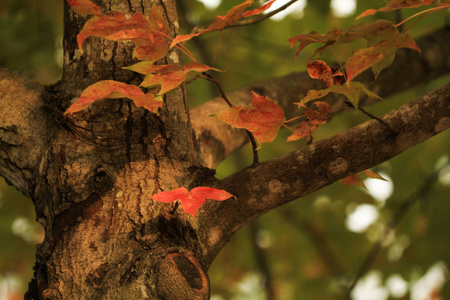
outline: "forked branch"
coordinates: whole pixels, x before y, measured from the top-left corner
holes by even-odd
[[[207,249],[206,259],[210,262],[234,232],[252,220],[281,205],[313,192],[340,179],[380,164],[439,133],[450,127],[450,82],[438,89],[380,117],[388,127],[374,119],[341,133],[287,154],[261,163],[255,167],[242,170],[216,183],[215,187],[226,190],[236,196],[238,200],[231,200],[218,203],[214,201],[207,203],[204,210],[200,213],[201,223],[204,227]],[[389,128],[395,128],[394,132]]]

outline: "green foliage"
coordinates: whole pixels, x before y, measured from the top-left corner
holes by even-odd
[[[44,84],[52,83],[59,80],[61,74],[62,52],[62,5],[61,1],[53,0],[45,0],[41,1],[31,0],[6,0],[0,4],[0,39],[2,42],[0,49],[0,67],[2,67],[21,72],[25,75]]]

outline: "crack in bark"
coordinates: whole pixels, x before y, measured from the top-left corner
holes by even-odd
[[[143,0],[141,0],[140,3],[141,8],[143,16],[144,14],[145,16],[145,7],[143,2],[145,1]]]
[[[148,110],[145,110],[141,118],[141,125],[140,127],[142,131],[140,136],[138,138],[140,145],[141,143],[142,149],[142,153],[148,160],[150,157],[148,151],[148,145],[146,141],[146,137],[148,140],[148,135],[149,135],[147,119],[149,112]]]
[[[155,187],[153,192],[152,195],[156,194],[159,190],[161,190],[159,179],[160,166],[159,161],[156,155],[153,155],[155,162],[155,171],[153,179],[155,183]]]
[[[128,5],[129,7],[129,11],[132,13],[136,12],[135,11],[133,8],[130,0],[127,0]]]
[[[129,114],[127,117],[125,125],[126,132],[125,133],[125,139],[126,155],[129,162],[133,161],[132,160],[131,155],[131,140],[133,132],[133,116],[132,112],[131,103],[127,101],[127,106],[129,110]]]
[[[115,58],[117,54],[118,44],[118,42],[115,42],[112,51],[111,63],[112,67],[112,75],[113,80],[116,80],[115,71],[116,73],[116,67]]]

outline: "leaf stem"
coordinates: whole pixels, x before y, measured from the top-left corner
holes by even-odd
[[[381,119],[373,114],[360,107],[358,107],[358,111],[359,110],[364,114],[371,118],[376,120],[380,123],[386,127],[390,129],[390,130],[395,132],[390,126]],[[347,101],[344,102],[350,107],[355,108],[353,104],[351,102]]]
[[[286,120],[282,123],[287,123],[292,122],[296,120],[305,116],[305,114],[301,114],[303,115],[300,115],[296,117],[292,118],[288,120]]]
[[[448,4],[440,4],[440,6],[438,7],[434,7],[417,13],[407,18],[401,22],[395,25],[397,27],[401,26],[403,24],[413,18],[422,14],[426,14],[427,15],[430,13],[432,13],[439,10],[450,7],[450,5]],[[402,34],[403,33],[406,32],[409,28],[409,26],[407,29],[403,30]]]
[[[195,62],[197,62],[197,61],[194,56],[185,46],[181,44],[178,44],[174,46],[189,57],[189,58]],[[168,39],[173,41],[173,38],[162,32],[155,30],[151,30],[162,36],[168,38]]]
[[[222,34],[222,30],[221,30],[219,35],[217,43],[215,49],[213,58],[212,62],[211,67],[214,67],[214,65],[218,49]]]
[[[287,125],[284,123],[280,125],[282,125],[282,126],[293,132],[295,132],[295,130],[291,127]],[[297,118],[299,118],[298,116]]]

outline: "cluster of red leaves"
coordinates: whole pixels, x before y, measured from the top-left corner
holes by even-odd
[[[314,56],[320,55],[329,47],[345,43],[349,43],[362,38],[367,39],[369,47],[357,50],[347,61],[345,66],[346,72],[346,81],[350,81],[356,76],[371,66],[376,76],[385,68],[392,64],[397,49],[404,48],[408,48],[420,51],[418,47],[411,36],[407,34],[400,33],[393,22],[386,20],[379,20],[373,23],[362,23],[351,26],[346,30],[334,29],[325,34],[320,34],[313,32],[293,37],[288,40],[292,48],[299,41],[299,46],[296,52],[296,58],[301,50],[311,43],[321,43],[325,44],[314,52]]]
[[[195,216],[198,210],[206,201],[208,199],[219,201],[223,201],[234,197],[233,195],[225,191],[209,187],[197,187],[189,191],[186,188],[182,187],[173,190],[169,192],[161,192],[154,195],[149,198],[160,202],[167,203],[172,202],[176,200],[180,200],[182,209],[188,214]]]
[[[193,33],[184,35],[179,35],[171,42],[171,48],[181,42],[187,41],[194,37],[214,31],[219,31],[243,18],[259,14],[268,9],[269,9],[275,0],[272,0],[258,8],[250,11],[244,12],[253,2],[253,0],[247,0],[239,5],[233,7],[223,16],[217,16],[211,25],[207,28],[197,33]]]
[[[100,8],[89,0],[68,0],[69,4],[76,13],[83,15],[93,15],[93,17],[87,21],[77,38],[79,48],[82,49],[82,45],[85,39],[90,36],[102,37],[108,40],[119,41],[130,40],[136,45],[133,54],[135,58],[153,63],[155,61],[164,57],[169,49],[166,37],[169,31],[167,26],[164,22],[161,11],[155,4],[147,17],[139,13],[135,13],[129,18],[118,12],[111,12],[109,16],[102,14]],[[92,103],[96,101],[108,98],[127,98],[132,99],[136,106],[141,106],[155,113],[162,104],[162,97],[153,90],[144,94],[141,89],[133,85],[111,80],[105,80],[93,84],[85,89],[76,102],[71,105],[65,114],[75,113],[85,108]]]
[[[166,56],[169,49],[167,41],[169,30],[157,5],[153,6],[148,17],[136,12],[129,18],[118,12],[112,12],[108,15],[103,14],[98,6],[88,0],[67,0],[74,11],[82,15],[94,15],[85,24],[77,39],[80,50],[85,39],[90,36],[102,37],[108,40],[117,41],[130,40],[136,45],[132,56],[143,61],[125,68],[146,75],[140,86],[147,88],[155,88],[145,95],[139,87],[120,82],[109,80],[100,81],[88,87],[79,98],[65,113],[69,114],[82,110],[95,101],[107,98],[131,98],[137,106],[141,106],[155,113],[162,104],[161,95],[179,86],[187,77],[190,71],[203,72],[217,69],[195,62],[182,67],[174,65],[154,65],[156,61]],[[379,97],[365,88],[363,84],[351,80],[370,66],[376,76],[393,62],[397,48],[408,48],[420,51],[413,39],[408,35],[399,32],[392,22],[385,20],[380,20],[373,23],[363,23],[352,26],[343,31],[334,29],[325,34],[319,34],[315,32],[300,35],[289,39],[292,48],[299,41],[296,57],[303,48],[312,43],[323,43],[324,45],[315,51],[314,56],[321,54],[329,47],[363,38],[368,41],[368,47],[356,51],[347,61],[345,66],[346,74],[342,70],[331,68],[323,61],[308,62],[308,72],[311,77],[323,81],[328,88],[321,90],[312,90],[297,104],[302,107],[307,102],[324,96],[331,92],[335,92],[345,95],[357,108],[361,91],[372,97]],[[252,108],[240,106],[231,108],[216,115],[219,119],[236,128],[245,128],[253,134],[259,144],[272,142],[284,121],[284,112],[277,104],[267,97],[252,92]],[[207,187],[196,187],[189,192],[186,188],[178,188],[169,192],[161,192],[149,198],[166,203],[179,200],[184,211],[194,216],[207,199],[222,201],[234,196],[225,191]],[[269,2],[254,10],[244,12],[254,1],[246,0],[241,4],[234,6],[223,16],[218,16],[209,27],[196,33],[176,36],[169,47],[177,46],[180,42],[187,41],[194,37],[214,31],[220,31],[241,19],[261,13],[270,7],[275,0]],[[310,137],[317,127],[326,122],[331,108],[326,102],[316,101],[317,112],[305,106],[306,120],[299,124],[292,135],[288,137],[288,141]],[[433,0],[390,0],[386,6],[379,9],[365,11],[358,18],[370,15],[380,11],[389,11],[401,8],[408,8],[431,4]],[[364,187],[361,172],[341,180],[345,184],[360,185]],[[364,170],[366,176],[380,179],[384,179],[372,171]],[[348,81],[345,85],[341,85],[344,81]]]
[[[110,80],[94,84],[87,88],[80,97],[65,113],[70,114],[83,109],[93,102],[107,98],[117,98],[126,97],[132,99],[137,106],[141,106],[155,113],[161,105],[161,95],[179,86],[186,79],[189,72],[204,72],[208,70],[218,70],[211,67],[197,63],[188,64],[183,69],[175,65],[154,65],[154,62],[166,56],[169,49],[168,37],[169,31],[168,27],[165,23],[160,7],[154,4],[149,14],[145,16],[139,13],[135,13],[129,18],[118,12],[111,12],[107,15],[103,14],[98,6],[88,0],[67,0],[69,4],[76,13],[83,15],[94,15],[85,24],[77,38],[78,45],[81,50],[85,39],[90,36],[102,37],[108,40],[117,41],[131,40],[135,45],[133,56],[143,62],[125,68],[147,75],[140,86],[148,88],[160,86],[160,90],[156,88],[144,95],[138,92],[136,86],[115,82]],[[188,40],[195,36],[217,30],[221,30],[242,18],[262,13],[271,6],[274,0],[256,9],[245,12],[243,11],[252,4],[254,0],[246,0],[245,2],[232,8],[225,16],[218,16],[210,27],[198,33],[194,34],[177,36],[172,42],[171,47],[176,46],[179,42]]]
[[[293,134],[288,137],[286,141],[295,141],[301,139],[305,139],[309,138],[318,127],[318,126],[326,123],[327,121],[328,115],[331,109],[331,106],[325,102],[318,101],[314,103],[317,107],[319,111],[315,111],[308,107],[305,107],[305,113],[307,118],[308,119],[298,124]]]
[[[261,96],[252,91],[252,100],[251,104],[254,108],[249,108],[242,106],[234,107],[215,115],[217,117],[224,122],[235,128],[244,128],[252,133],[259,144],[264,143],[269,143],[273,141],[277,135],[279,129],[283,123],[284,119],[284,110],[272,100],[265,96]]]
[[[88,0],[69,0],[69,3],[75,12],[84,15],[93,15],[93,17],[86,22],[83,28],[77,37],[78,46],[82,51],[82,45],[85,39],[90,36],[102,37],[108,40],[117,41],[121,41],[128,40],[134,42],[135,47],[133,55],[136,59],[155,61],[164,57],[168,50],[168,44],[165,38],[169,32],[168,27],[164,22],[162,15],[158,6],[154,5],[147,17],[139,13],[135,13],[129,18],[118,12],[110,12],[110,15],[105,15],[100,12],[100,8]]]
[[[164,22],[160,9],[157,5],[153,6],[148,17],[136,12],[129,18],[118,12],[112,12],[108,15],[103,14],[98,6],[88,0],[67,0],[69,4],[76,13],[83,15],[94,15],[85,24],[77,38],[78,45],[81,50],[85,39],[90,36],[102,37],[108,40],[117,41],[130,40],[136,45],[132,56],[142,61],[134,65],[124,68],[146,75],[140,86],[147,88],[161,87],[144,94],[139,87],[111,80],[105,80],[97,82],[86,88],[76,102],[71,105],[65,114],[75,113],[85,108],[96,101],[108,98],[128,98],[134,101],[136,106],[142,106],[150,111],[155,112],[162,106],[162,99],[161,95],[179,86],[187,77],[189,72],[205,72],[209,70],[218,70],[196,62],[185,65],[184,68],[174,65],[154,65],[155,61],[165,57],[169,49],[167,39],[169,32],[168,26]],[[232,115],[239,114],[243,119],[234,123],[238,127],[242,125],[255,133],[260,143],[273,140],[283,120],[284,114],[281,108],[272,101],[254,94],[252,103],[256,109],[248,111],[244,109],[240,113],[235,111],[222,113],[224,117],[228,114],[230,119]],[[186,213],[194,216],[200,207],[208,199],[223,201],[234,196],[225,191],[207,187],[196,187],[189,192],[186,188],[178,188],[169,192],[161,192],[149,198],[165,203],[180,200],[181,206]],[[259,14],[269,8],[275,0],[271,1],[256,9],[245,12],[243,11],[252,4],[254,0],[246,0],[245,2],[232,8],[225,16],[218,16],[213,23],[207,29],[195,34],[177,36],[172,42],[171,47],[176,46],[179,42],[186,41],[196,36],[217,30],[221,30],[242,18]],[[272,117],[271,112],[275,112],[276,118]],[[267,117],[264,122],[257,121]]]

